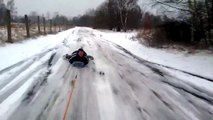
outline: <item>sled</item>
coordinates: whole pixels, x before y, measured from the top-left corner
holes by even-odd
[[[75,67],[83,67],[87,65],[83,64],[85,63],[80,61],[75,61],[71,64]],[[87,55],[87,59],[90,60],[87,62],[91,62],[89,61],[94,60],[94,57],[90,55]],[[68,54],[65,54],[63,57],[63,59],[69,61],[68,57],[67,59]]]

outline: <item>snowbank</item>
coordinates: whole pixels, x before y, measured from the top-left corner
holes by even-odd
[[[39,37],[35,39],[29,39],[20,43],[9,44],[9,43],[4,46],[0,47],[0,54],[1,58],[0,67],[0,71],[8,67],[26,59],[40,53],[56,47],[61,45],[65,38],[66,39],[72,31],[74,29],[71,29],[57,34],[55,35],[50,35]]]
[[[131,38],[137,34],[134,32],[130,33],[112,32],[100,32],[96,31],[95,34],[96,36],[100,36],[101,38],[116,44],[126,49],[132,53],[133,54],[147,61],[155,63],[160,64],[184,71],[195,74],[212,79],[213,79],[213,55],[209,53],[205,52],[201,52],[193,54],[189,54],[185,52],[182,52],[174,50],[157,49],[149,47],[147,47],[139,43],[139,41],[133,41]]]

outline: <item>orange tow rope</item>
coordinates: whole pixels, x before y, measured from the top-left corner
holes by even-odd
[[[74,82],[73,85],[72,89],[70,93],[68,102],[66,106],[66,109],[64,113],[63,120],[66,120],[67,112],[68,112],[71,101],[75,87],[77,75],[75,79],[73,82]]]

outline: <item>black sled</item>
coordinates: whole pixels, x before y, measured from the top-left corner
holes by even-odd
[[[63,57],[65,60],[69,61],[69,63],[73,65],[75,67],[84,67],[90,62],[88,61],[94,60],[94,57],[89,55],[85,56],[82,58],[76,57],[72,57],[72,55],[65,54]]]

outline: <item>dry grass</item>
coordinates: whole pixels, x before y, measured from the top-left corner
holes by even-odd
[[[11,27],[12,40],[15,42],[21,41],[27,38],[27,36],[25,24],[21,23],[12,23],[11,25],[12,29]],[[64,26],[61,27],[62,30],[59,30],[59,26],[52,26],[52,31],[50,31],[50,27],[48,26],[46,27],[46,31],[44,34],[44,27],[42,26],[40,26],[40,33],[39,35],[38,26],[36,25],[30,25],[30,37],[35,37],[41,35],[51,34],[52,33],[56,33],[60,31],[65,30],[66,27]],[[0,44],[4,44],[7,40],[7,30],[6,26],[0,26]]]
[[[140,43],[144,45],[153,47],[157,48],[166,49],[171,49],[179,51],[185,51],[190,54],[193,54],[201,50],[206,50],[211,53],[213,53],[213,47],[206,47],[205,45],[201,44],[191,44],[181,43],[173,42],[167,39],[162,32],[163,31],[150,30],[146,30],[140,29],[142,30],[138,30],[138,32],[137,37],[139,41],[140,39]]]

